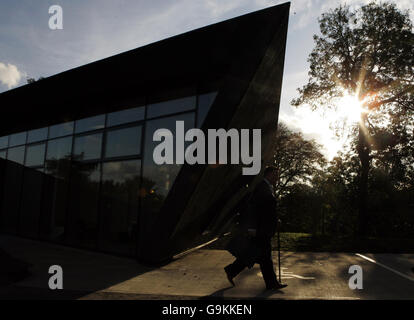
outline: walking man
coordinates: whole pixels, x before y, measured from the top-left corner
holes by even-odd
[[[277,201],[274,194],[273,185],[279,180],[279,173],[277,167],[266,167],[264,174],[264,179],[258,185],[253,192],[246,214],[242,221],[243,229],[245,229],[250,242],[250,249],[246,250],[241,254],[237,254],[234,262],[224,268],[230,283],[234,286],[234,278],[247,267],[251,268],[255,262],[259,263],[267,290],[278,290],[286,287],[287,285],[279,283],[276,276],[273,265],[272,254],[271,240],[276,231],[277,225],[276,207]],[[246,263],[250,260],[254,263]],[[250,256],[248,259],[246,255]]]

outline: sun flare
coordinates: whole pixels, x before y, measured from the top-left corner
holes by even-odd
[[[350,95],[345,95],[339,99],[336,105],[337,109],[336,111],[339,118],[343,118],[352,123],[359,122],[361,118],[362,113],[366,112],[363,106],[364,102],[359,100],[356,96]]]

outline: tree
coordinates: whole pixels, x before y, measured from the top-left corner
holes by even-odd
[[[405,113],[406,119],[413,119],[414,105],[414,43],[413,26],[408,13],[399,11],[394,4],[373,2],[353,11],[347,6],[341,6],[322,15],[319,21],[321,36],[314,35],[315,46],[308,60],[310,67],[308,83],[299,90],[300,97],[292,101],[292,105],[297,106],[308,103],[313,109],[322,108],[336,108],[335,102],[344,95],[354,95],[365,107],[367,112],[362,112],[357,131],[357,142],[355,147],[360,163],[358,214],[359,225],[358,230],[359,235],[365,235],[368,223],[367,205],[368,191],[368,179],[373,157],[373,148],[375,148],[375,137],[383,139],[384,135],[378,134],[378,128],[384,129],[385,123],[391,122],[395,113]],[[391,144],[385,147],[394,148],[399,143]],[[406,132],[411,128],[408,124]]]
[[[320,151],[322,146],[318,144],[313,140],[306,140],[300,132],[295,132],[291,130],[283,123],[279,123],[274,140],[273,159],[273,165],[279,169],[280,174],[280,178],[278,182],[275,186],[275,192],[280,201],[278,201],[278,209],[280,216],[283,220],[284,230],[289,230],[293,232],[316,232],[319,220],[315,217],[319,215],[321,202],[320,195],[314,192],[312,182],[315,176],[321,173],[326,163],[326,159]]]
[[[39,77],[38,80],[34,79],[36,78],[31,78],[29,77],[25,80],[27,80],[27,84],[31,84],[36,82],[37,81],[39,81],[45,79],[44,77]]]
[[[290,186],[296,183],[309,183],[318,170],[321,170],[326,163],[326,161],[320,150],[321,146],[313,140],[306,140],[301,133],[291,131],[287,126],[280,122],[275,138],[274,161],[274,165],[279,168],[280,176],[279,182],[276,186],[276,193],[280,196],[285,195],[288,191]]]

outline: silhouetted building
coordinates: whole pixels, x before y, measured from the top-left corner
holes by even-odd
[[[153,161],[153,133],[160,128],[175,130],[176,120],[185,121],[186,128],[231,128],[262,129],[262,161],[269,161],[271,138],[276,129],[282,80],[289,11],[289,4],[283,4],[192,31],[62,73],[10,91],[0,94],[0,105],[3,111],[0,123],[0,232],[72,246],[136,257],[141,260],[157,262],[215,237],[226,230],[232,207],[246,192],[246,184],[254,183],[254,176],[241,176],[242,165],[156,165]]]

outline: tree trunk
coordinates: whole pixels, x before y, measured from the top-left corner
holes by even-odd
[[[368,178],[370,167],[370,148],[368,138],[369,140],[369,134],[366,127],[366,119],[367,115],[363,114],[361,117],[361,121],[359,126],[359,130],[358,143],[357,150],[361,165],[361,172],[359,184],[359,190],[358,213],[358,224],[357,235],[362,236],[367,236],[368,220],[368,208],[367,204],[368,200]]]

